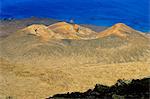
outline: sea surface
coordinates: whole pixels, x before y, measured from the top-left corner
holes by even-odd
[[[77,23],[81,24],[91,24],[101,26],[110,26],[116,23],[122,22],[138,30],[145,32],[150,32],[150,10],[149,6],[150,4],[150,0],[0,0],[0,18],[26,18],[34,16],[37,17],[42,17],[51,18],[68,21],[72,19]]]

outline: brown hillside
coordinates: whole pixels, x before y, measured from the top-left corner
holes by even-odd
[[[50,29],[56,33],[58,33],[72,39],[87,38],[89,38],[86,36],[92,36],[96,34],[97,33],[88,28],[86,28],[76,24],[71,24],[64,22],[59,22],[54,24],[53,24],[49,26],[49,30]]]
[[[53,38],[55,34],[54,33],[54,32],[49,29],[47,29],[49,28],[44,25],[35,25],[37,24],[29,26],[22,30],[29,33],[30,34],[41,37],[42,39],[47,41],[48,40],[51,38]]]
[[[47,41],[51,39],[88,39],[95,38],[97,34],[97,33],[88,28],[83,27],[76,24],[71,24],[64,22],[60,22],[53,24],[49,26],[47,26],[40,24],[34,24],[27,27],[23,29],[21,29],[21,32],[33,35],[41,38],[42,40]]]
[[[97,35],[96,33],[89,29],[81,26],[77,32],[78,25],[75,26],[71,24],[63,22],[60,22],[49,26],[41,25],[32,25],[16,32],[10,35],[3,39],[0,39],[0,80],[0,98],[6,99],[10,98],[17,99],[43,99],[53,94],[69,92],[76,91],[84,91],[92,87],[97,83],[107,85],[111,85],[115,83],[118,79],[130,79],[141,78],[146,77],[150,75],[149,69],[150,63],[150,51],[149,38],[145,35],[123,24],[118,24],[104,31],[98,35],[100,38],[94,39]],[[41,42],[41,38],[47,41],[48,42]],[[130,39],[120,39],[123,37],[127,37]]]
[[[105,37],[112,35],[122,38],[127,38],[127,36],[130,36],[128,35],[134,32],[138,32],[137,31],[122,23],[117,23],[119,24],[116,24],[113,26],[99,33],[98,37],[97,35],[98,38]]]
[[[48,28],[56,33],[61,35],[69,39],[76,39],[81,38],[76,35],[76,33],[77,31],[74,29],[73,25],[69,24],[65,22],[59,22],[54,24],[53,24],[48,27]]]

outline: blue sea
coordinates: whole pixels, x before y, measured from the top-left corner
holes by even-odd
[[[150,32],[150,10],[149,6],[150,4],[150,0],[0,0],[0,18],[19,18],[17,19],[23,18],[27,18],[32,16],[39,17],[51,18],[68,21],[71,19],[74,19],[75,23],[84,24],[91,24],[101,26],[110,26],[116,23],[122,22],[138,30],[145,32]]]

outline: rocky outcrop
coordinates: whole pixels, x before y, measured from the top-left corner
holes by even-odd
[[[140,79],[130,81],[122,80],[118,80],[116,84],[110,87],[108,86],[97,84],[96,85],[94,89],[90,89],[85,92],[81,93],[82,92],[75,92],[63,94],[57,94],[52,97],[46,98],[49,99],[67,99],[65,98],[70,99],[82,99],[80,98],[85,99],[149,99],[150,93],[149,86],[150,82],[150,78],[146,78],[139,80]]]

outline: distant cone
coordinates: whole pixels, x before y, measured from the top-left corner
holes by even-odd
[[[141,32],[137,31],[122,23],[120,23],[116,24],[109,28],[99,33],[96,32],[90,29],[76,24],[72,24],[65,22],[60,22],[53,24],[49,26],[42,25],[36,24],[29,26],[23,29],[21,29],[27,33],[40,37],[44,40],[47,41],[51,39],[93,39],[106,37],[111,36],[116,36],[120,38],[126,38],[130,36],[131,37],[141,37],[143,36],[145,38],[144,34]]]
[[[74,26],[71,24],[64,22],[59,22],[54,24],[53,24],[49,26],[48,27],[48,28],[57,34],[59,34],[63,36],[65,37],[63,38],[76,39],[81,38],[76,35],[77,32],[75,28],[74,30]]]
[[[88,28],[86,28],[76,24],[71,24],[64,22],[59,22],[54,24],[53,24],[49,26],[49,30],[50,29],[56,33],[57,33],[64,36],[68,38],[75,39],[87,38],[85,37],[89,35],[91,35],[89,36],[94,35],[97,33]]]
[[[97,35],[98,38],[105,37],[112,35],[122,38],[126,38],[128,35],[129,34],[133,32],[133,31],[137,31],[135,30],[134,30],[128,26],[122,23],[117,23],[119,24],[116,24],[113,26],[101,32]]]
[[[90,39],[86,36],[90,36],[89,37],[96,34],[96,32],[92,31],[92,30],[81,26],[76,24],[71,24],[64,22],[60,22],[53,24],[49,26],[42,25],[36,24],[29,26],[21,30],[29,34],[31,34],[42,38],[43,40],[48,41],[48,40],[53,38],[54,39],[79,39],[86,38]]]
[[[41,37],[42,39],[47,41],[48,40],[54,36],[55,35],[54,32],[49,29],[47,29],[49,28],[44,25],[38,25],[34,24],[34,25],[29,26],[22,30],[28,32],[29,34],[33,34],[33,35]]]

